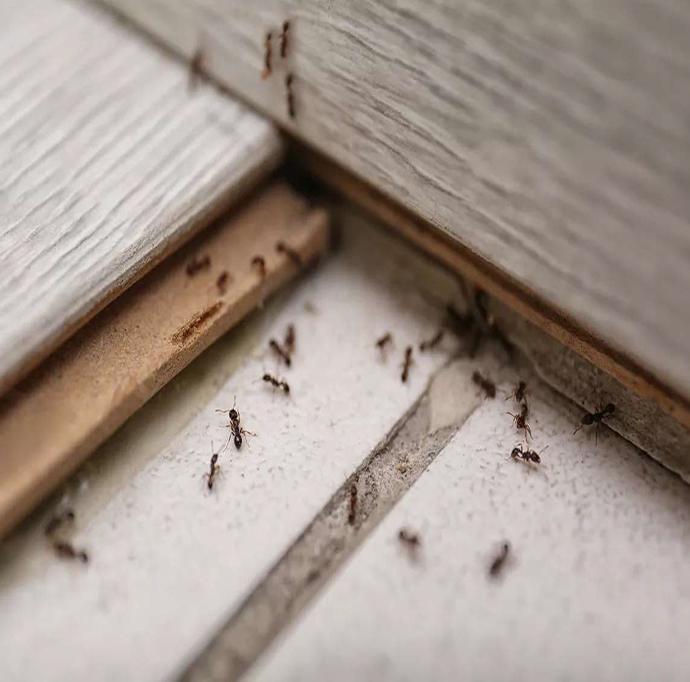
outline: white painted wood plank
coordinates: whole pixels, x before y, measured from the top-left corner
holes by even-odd
[[[272,125],[231,99],[207,87],[189,93],[185,68],[106,16],[90,7],[51,0],[7,1],[0,3],[0,20],[6,31],[0,49],[0,155],[4,161],[0,177],[0,272],[0,389],[7,385],[107,301],[277,164],[282,147]]]
[[[86,568],[56,560],[41,533],[45,514],[0,548],[0,639],[2,680],[35,679],[161,680],[178,673],[299,534],[341,484],[381,440],[424,389],[429,376],[445,361],[453,343],[436,353],[418,355],[407,385],[400,382],[400,362],[406,343],[415,344],[435,329],[438,312],[428,299],[444,301],[459,290],[457,282],[403,244],[361,222],[353,221],[343,233],[342,249],[299,287],[279,311],[271,305],[264,328],[239,329],[214,346],[127,424],[75,480],[72,501],[78,521],[74,543],[87,547],[93,560]],[[244,427],[257,433],[239,453],[232,447],[219,458],[223,470],[211,495],[203,486],[213,441],[218,448],[228,437],[216,408],[230,409],[236,396]],[[288,322],[297,326],[297,348],[291,370],[277,369],[273,357],[265,352],[269,337],[281,337]],[[291,386],[291,398],[272,393],[260,379],[265,370],[285,375]],[[374,341],[389,328],[397,343],[386,363],[380,363]]]
[[[592,437],[573,436],[574,410],[558,397],[529,378],[528,387],[536,449],[549,445],[538,471],[511,460],[509,453],[517,439],[503,400],[486,401],[468,421],[321,595],[279,640],[247,678],[264,682],[272,680],[491,680],[685,680],[690,663],[690,575],[687,568],[690,557],[690,490],[684,483],[611,432],[601,431],[597,447]],[[489,580],[488,569],[498,545],[507,538],[513,550],[501,580]],[[419,532],[422,544],[418,562],[411,561],[396,537],[402,527]],[[461,360],[452,386],[469,382],[473,364]],[[447,405],[448,394],[432,392],[432,400]],[[506,381],[499,388],[507,393],[512,384]]]
[[[690,308],[686,300],[690,285],[690,98],[690,8],[679,0],[612,0],[605,2],[486,3],[482,0],[423,2],[416,0],[356,0],[352,2],[272,0],[248,8],[244,0],[103,0],[188,57],[202,41],[211,73],[301,137],[509,273],[548,302],[632,358],[669,385],[690,398]],[[289,57],[285,63],[278,56],[278,42],[273,46],[275,76],[261,80],[266,30],[277,34],[284,19],[291,19]],[[292,71],[297,120],[287,116],[284,77]]]

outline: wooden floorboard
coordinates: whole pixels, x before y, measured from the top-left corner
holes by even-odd
[[[106,15],[88,6],[59,1],[0,2],[0,19],[6,34],[0,46],[0,152],[4,164],[0,176],[0,272],[0,392],[8,387],[118,293],[275,167],[283,148],[273,125],[209,86],[189,90],[187,69]]]

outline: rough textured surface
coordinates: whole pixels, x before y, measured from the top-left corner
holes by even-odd
[[[278,162],[282,146],[272,125],[231,99],[206,86],[189,93],[187,69],[87,4],[75,6],[63,0],[8,0],[0,4],[0,20],[6,34],[0,47],[0,157],[4,160],[0,178],[0,364],[0,391],[53,349],[61,340],[192,232],[205,224]]]
[[[344,482],[422,393],[432,373],[446,361],[446,352],[417,356],[408,385],[400,382],[400,361],[405,344],[416,344],[435,330],[439,313],[428,301],[446,300],[457,292],[457,282],[405,246],[354,219],[343,233],[342,250],[299,287],[258,338],[255,356],[245,354],[239,369],[199,405],[199,394],[190,390],[191,414],[164,408],[155,400],[138,415],[139,431],[118,433],[82,478],[89,485],[72,496],[78,531],[73,541],[88,548],[93,560],[87,568],[58,561],[45,543],[39,524],[53,509],[47,509],[4,546],[0,563],[0,641],[4,650],[0,664],[3,680],[40,679],[159,680],[180,671],[211,637]],[[213,443],[217,451],[227,441],[226,417],[215,409],[231,409],[236,396],[244,427],[256,433],[238,452],[232,445],[220,455],[221,473],[211,494],[203,486]],[[279,366],[266,348],[269,337],[281,338],[288,322],[297,325],[297,349],[291,370]],[[290,399],[269,389],[260,379],[266,370],[286,377],[292,389]],[[393,332],[396,344],[385,363],[380,362],[373,342],[387,329]],[[222,354],[217,365],[205,368],[211,374],[228,372]]]
[[[263,651],[272,640],[323,586],[325,582],[342,564],[445,446],[455,431],[481,402],[475,390],[467,390],[450,405],[448,399],[457,384],[466,387],[464,370],[469,360],[463,359],[444,367],[433,376],[429,389],[339,489],[233,616],[207,649],[183,676],[189,682],[205,682],[238,679]],[[435,423],[439,409],[443,410],[447,423]]]
[[[690,659],[687,641],[690,630],[690,490],[682,481],[604,428],[595,447],[591,434],[571,435],[578,414],[553,393],[528,377],[535,448],[548,447],[538,470],[511,460],[509,453],[518,439],[499,396],[477,410],[321,596],[250,675],[252,680],[409,680],[432,679],[581,680],[686,680]],[[499,544],[508,539],[512,553],[499,580],[491,580],[487,572]],[[396,534],[403,526],[420,533],[422,546],[415,562],[401,546]],[[507,393],[511,384],[503,383],[501,393]]]
[[[248,12],[245,0],[104,0],[188,58],[201,43],[209,72],[305,140],[506,271],[595,334],[629,354],[671,386],[690,398],[690,309],[685,298],[690,286],[690,168],[690,102],[686,86],[690,78],[690,10],[683,0],[610,0],[515,2],[388,0],[267,0]],[[265,33],[273,30],[273,76],[262,81]],[[284,19],[291,19],[288,59],[279,59],[277,37]],[[288,118],[284,78],[291,71],[297,118]]]

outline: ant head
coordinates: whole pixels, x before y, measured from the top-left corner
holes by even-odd
[[[615,405],[611,403],[609,403],[604,407],[603,412],[609,414],[613,414],[615,411]]]
[[[238,411],[234,408],[230,410],[229,411],[229,418],[233,421],[235,421],[239,419],[239,415]]]
[[[515,458],[519,457],[522,453],[522,451],[521,446],[517,445],[519,446],[514,447],[511,453],[511,456]]]
[[[531,454],[531,460],[536,463],[540,463],[541,461],[539,453],[533,452]]]
[[[218,458],[218,454],[216,453],[215,452],[212,456],[211,461],[212,464],[214,464],[217,462]]]
[[[234,440],[235,447],[239,450],[242,444],[242,439],[241,435],[237,434],[239,435],[235,435]]]
[[[266,382],[270,382],[271,380],[271,376],[267,373],[265,373],[262,378],[262,380]]]
[[[592,414],[588,413],[583,416],[581,423],[584,425],[590,425],[594,423],[594,418]]]

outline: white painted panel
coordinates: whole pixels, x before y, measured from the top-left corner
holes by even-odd
[[[690,572],[690,491],[685,483],[614,434],[602,429],[597,446],[592,433],[571,434],[579,417],[562,399],[530,382],[531,425],[537,450],[547,445],[540,468],[533,471],[508,456],[518,439],[503,400],[487,401],[468,421],[321,595],[254,669],[251,680],[334,680],[514,680],[686,680],[690,663]],[[509,540],[513,552],[500,580],[490,580],[487,571],[500,542]],[[403,526],[419,532],[422,544],[418,562],[411,561],[396,537]],[[511,386],[506,383],[499,387],[505,395]]]
[[[497,265],[592,332],[628,354],[663,381],[690,398],[690,174],[690,7],[680,0],[608,0],[516,2],[392,0],[271,0],[250,5],[242,0],[103,0],[188,57],[201,43],[207,52],[207,68],[227,85],[308,142]],[[265,33],[270,29],[276,37],[285,18],[291,20],[288,60],[279,59],[277,39],[273,43],[274,76],[262,81]],[[284,78],[292,71],[296,120],[288,118]]]
[[[146,270],[149,265],[276,165],[282,148],[271,124],[231,99],[209,88],[188,92],[186,68],[90,6],[55,0],[4,1],[0,5],[3,38],[0,48],[0,272],[0,388],[7,385],[121,289]]]

